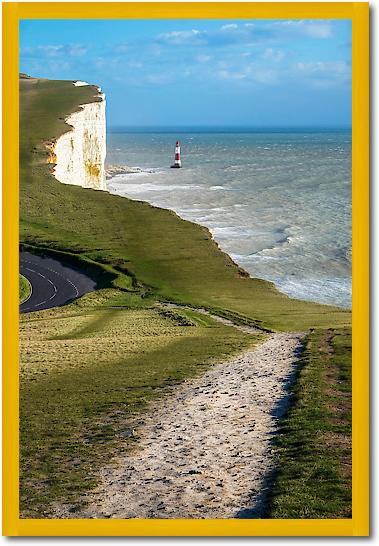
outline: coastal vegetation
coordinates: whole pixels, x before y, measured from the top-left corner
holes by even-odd
[[[29,296],[31,291],[31,287],[29,282],[24,276],[20,274],[19,277],[19,299],[20,303],[24,302]]]
[[[115,455],[120,455],[135,446],[138,439],[138,427],[150,401],[169,394],[170,389],[185,379],[202,373],[214,363],[254,345],[262,336],[251,336],[192,311],[166,311],[146,306],[146,300],[134,300],[128,309],[109,309],[108,304],[114,296],[111,290],[99,290],[65,307],[22,315],[20,329],[21,360],[20,419],[21,458],[20,505],[23,517],[49,517],[59,501],[78,508],[85,502],[85,493],[95,486],[98,472]]]
[[[113,268],[117,276],[112,282],[113,286],[124,288],[132,283],[135,290],[154,299],[174,301],[233,314],[270,329],[285,331],[305,330],[310,327],[346,326],[350,324],[350,312],[330,306],[296,300],[279,292],[272,283],[250,277],[219,249],[206,228],[181,219],[173,212],[153,207],[148,204],[98,191],[60,184],[52,175],[48,148],[44,145],[69,129],[63,119],[81,104],[96,99],[97,90],[90,86],[74,87],[71,82],[25,79],[21,79],[20,130],[20,243],[27,243],[48,251],[52,249],[74,253],[77,259]]]
[[[294,389],[294,404],[286,416],[276,448],[280,467],[270,507],[272,517],[348,517],[348,477],[340,473],[347,465],[349,438],[349,412],[348,407],[350,363],[349,340],[351,312],[335,307],[297,300],[280,293],[272,283],[252,278],[219,249],[206,228],[181,219],[173,212],[103,192],[59,183],[52,174],[52,145],[57,137],[69,129],[63,119],[83,104],[96,100],[97,90],[91,86],[74,87],[71,82],[20,78],[20,245],[34,252],[53,254],[87,271],[96,279],[98,290],[65,307],[23,315],[20,324],[21,368],[20,382],[21,482],[20,504],[23,517],[45,517],[53,513],[56,504],[63,501],[75,505],[85,502],[85,493],[96,485],[97,472],[113,455],[131,449],[138,440],[138,426],[150,401],[168,394],[176,384],[201,372],[209,366],[258,342],[263,335],[251,336],[197,312],[196,307],[205,308],[238,324],[256,325],[265,330],[306,332],[311,328]],[[193,309],[161,311],[160,302],[183,304]],[[331,486],[342,492],[334,505],[324,502]],[[301,503],[310,508],[308,512],[301,512]]]
[[[305,347],[298,369],[298,377],[293,389],[293,404],[282,422],[275,444],[278,459],[276,480],[272,492],[267,516],[274,518],[351,518],[351,409],[351,331],[346,329],[313,330],[305,339]]]

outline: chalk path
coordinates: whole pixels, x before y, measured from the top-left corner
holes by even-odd
[[[288,386],[294,371],[302,334],[274,333],[258,346],[229,361],[215,366],[203,375],[182,385],[166,400],[156,404],[139,431],[140,437],[139,447],[101,471],[101,482],[88,507],[73,517],[96,518],[215,518],[260,517],[265,499],[266,480],[274,465],[270,442],[280,416],[288,403]]]

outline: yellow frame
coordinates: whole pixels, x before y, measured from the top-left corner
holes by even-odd
[[[9,536],[367,536],[369,532],[369,5],[365,2],[347,3],[281,2],[234,3],[122,3],[112,2],[90,3],[46,2],[29,3],[5,2],[3,8],[3,302],[3,534]],[[191,18],[228,19],[249,18],[280,19],[352,19],[353,86],[352,91],[353,125],[352,172],[353,220],[353,485],[353,519],[307,520],[71,520],[47,519],[19,519],[18,503],[18,280],[15,274],[18,269],[18,71],[19,58],[18,39],[20,19],[53,19],[150,19],[155,18],[170,19]]]

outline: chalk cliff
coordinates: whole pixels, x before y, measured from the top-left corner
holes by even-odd
[[[54,174],[57,179],[63,183],[101,190],[106,190],[105,162],[106,150],[106,127],[105,104],[105,96],[99,90],[98,101],[80,105],[80,110],[69,115],[64,121],[73,128],[58,138],[56,142],[49,146],[50,150],[50,162],[55,163]],[[84,82],[73,82],[77,86],[89,85]]]

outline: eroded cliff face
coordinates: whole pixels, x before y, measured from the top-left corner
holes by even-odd
[[[50,162],[55,163],[54,174],[57,179],[63,183],[101,190],[106,190],[106,181],[104,164],[106,155],[106,128],[105,105],[105,97],[99,90],[99,101],[81,105],[81,109],[66,118],[66,123],[72,126],[71,130],[59,137],[55,143],[48,145],[50,152]],[[86,85],[85,82],[75,82],[74,85]]]

